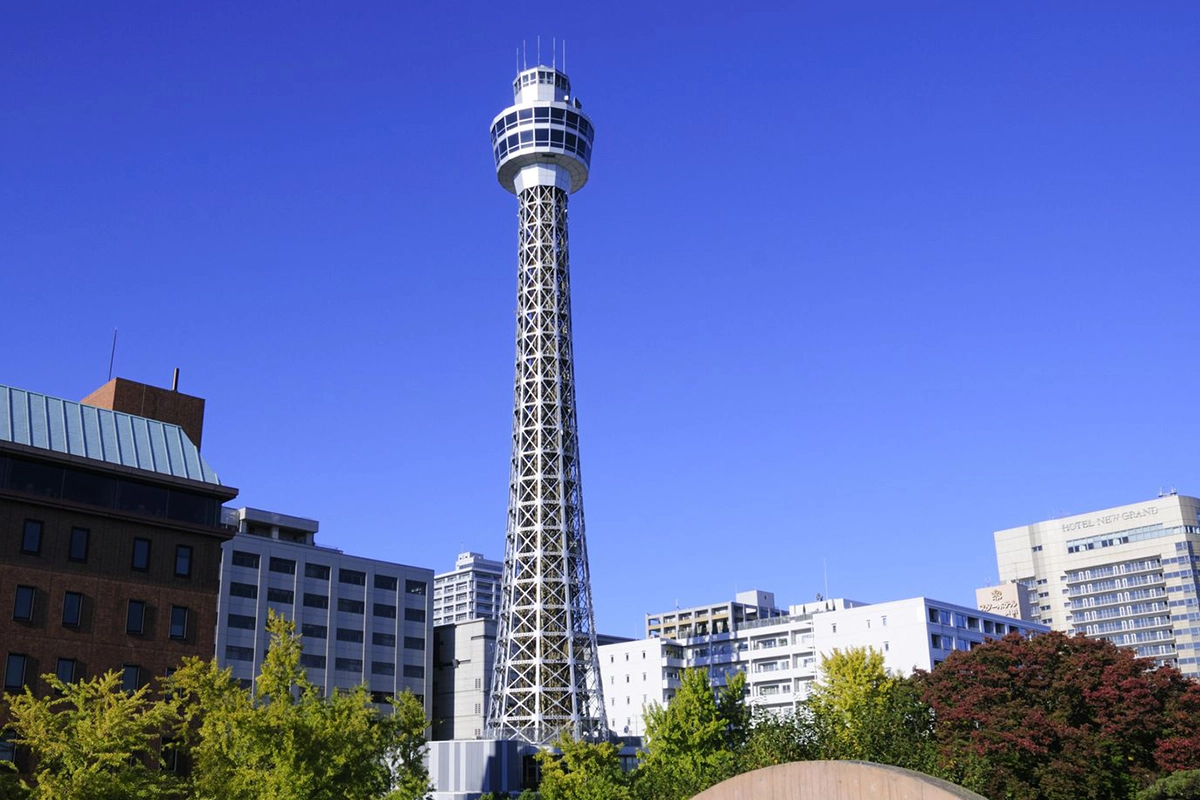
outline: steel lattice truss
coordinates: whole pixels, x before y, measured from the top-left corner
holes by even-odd
[[[558,187],[539,185],[519,192],[519,283],[512,456],[501,609],[494,672],[487,725],[492,734],[545,745],[565,730],[577,739],[603,737],[607,731],[597,655],[583,519],[571,336],[567,231],[567,193]]]

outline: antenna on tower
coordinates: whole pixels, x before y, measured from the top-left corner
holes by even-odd
[[[522,72],[527,68],[527,41],[523,39],[522,46]]]
[[[557,43],[556,36],[552,40],[552,69],[556,69]]]
[[[542,62],[541,63],[540,48],[540,35],[538,35],[536,40],[537,42],[537,65],[540,66]]]
[[[516,71],[518,74],[522,71],[521,68],[521,48],[517,46],[515,56],[515,63]]]

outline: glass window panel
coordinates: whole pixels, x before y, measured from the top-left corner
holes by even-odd
[[[326,658],[322,655],[304,653],[301,655],[300,662],[302,666],[312,669],[325,669],[326,663]]]
[[[292,590],[274,587],[268,587],[267,594],[268,601],[283,604],[290,605],[294,604],[294,591]]]
[[[27,658],[24,654],[9,653],[7,657],[4,681],[4,688],[10,690],[19,690],[25,685],[25,674],[27,662]]]
[[[397,614],[397,610],[396,605],[380,603],[374,603],[374,616],[388,618],[396,618]]]
[[[308,563],[305,567],[305,576],[311,578],[323,580],[328,580],[330,575],[330,566],[313,563]]]
[[[398,584],[398,578],[394,576],[381,575],[377,574],[374,578],[374,588],[387,591],[396,591]]]
[[[124,664],[122,670],[122,690],[128,693],[132,693],[141,687],[142,683],[141,678],[141,669],[138,665],[128,664]]]
[[[132,569],[140,571],[145,571],[149,569],[151,543],[149,539],[139,538],[134,538],[131,563]]]
[[[272,556],[269,560],[269,571],[278,573],[289,574],[295,574],[296,561]]]
[[[228,627],[237,629],[254,630],[256,627],[256,618],[248,615],[232,614],[227,614],[227,621]]]
[[[236,597],[241,597],[245,598],[256,599],[258,595],[258,588],[256,585],[240,582],[230,582],[230,595]]]
[[[171,611],[169,636],[173,639],[185,639],[187,635],[188,608],[180,606],[172,606]]]
[[[357,643],[362,643],[364,636],[361,630],[342,628],[338,628],[336,632],[336,637],[338,641]]]
[[[404,649],[425,650],[425,641],[423,638],[406,636],[404,639]]]
[[[365,609],[364,601],[343,598],[339,598],[337,607],[338,611],[343,612],[357,614],[363,614]]]
[[[396,644],[396,637],[394,634],[382,632],[374,632],[372,636],[372,644],[377,646],[390,647],[394,647]]]
[[[174,571],[176,576],[181,577],[190,577],[191,572],[192,552],[192,547],[185,545],[177,545],[176,550]]]
[[[301,635],[307,637],[318,639],[328,639],[327,626],[310,623],[303,623],[301,626]]]
[[[406,579],[405,588],[407,594],[419,595],[426,596],[427,588],[427,583],[423,581],[407,580]]]
[[[64,476],[64,470],[60,467],[14,458],[10,462],[8,482],[10,488],[22,492],[44,496],[58,497],[61,493]]]
[[[74,683],[76,670],[76,660],[67,658],[57,658],[56,675],[61,682],[68,684]]]
[[[426,613],[424,609],[405,608],[405,620],[413,622],[426,622]]]
[[[532,109],[527,108],[525,109],[518,109],[518,120],[522,122],[532,120],[533,116],[533,112]]]
[[[260,559],[259,554],[235,550],[232,555],[232,565],[237,566],[255,569],[259,569]]]
[[[142,634],[144,629],[146,605],[144,601],[136,600],[129,600],[127,608],[127,619],[126,632],[130,634]]]
[[[394,663],[386,662],[373,661],[371,671],[373,675],[391,676],[395,676],[395,667]]]
[[[71,530],[69,542],[69,560],[77,562],[86,562],[88,554],[89,534],[89,529],[74,526]]]
[[[78,627],[81,623],[81,616],[83,600],[83,595],[80,593],[67,591],[64,595],[62,618],[62,625],[70,627]]]
[[[13,615],[13,620],[28,621],[32,620],[34,608],[34,603],[36,592],[35,588],[30,586],[22,586],[20,585],[16,587],[16,592]]]
[[[115,502],[117,481],[112,478],[74,469],[67,469],[64,478],[63,497],[69,500],[86,504],[112,508]]]
[[[306,607],[324,609],[328,609],[329,598],[324,595],[309,593],[304,593],[303,598],[303,605]]]
[[[123,480],[119,482],[117,507],[122,510],[126,510],[145,515],[159,517],[165,516],[167,507],[168,495],[167,489],[138,482]]]
[[[36,555],[40,553],[40,548],[43,523],[37,520],[27,519],[24,521],[21,550],[23,553]]]
[[[565,109],[559,108],[550,108],[550,118],[553,122],[562,123],[564,122],[565,114]]]
[[[361,571],[346,569],[339,569],[339,583],[364,586],[366,582],[366,573]]]

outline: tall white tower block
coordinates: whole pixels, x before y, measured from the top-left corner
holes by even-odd
[[[608,735],[598,665],[583,517],[570,314],[567,219],[568,197],[587,182],[594,130],[570,92],[569,78],[557,69],[540,66],[520,72],[513,84],[515,103],[495,118],[490,130],[499,183],[518,197],[518,292],[512,458],[497,648],[487,724],[490,735],[544,745],[565,731],[578,740]]]

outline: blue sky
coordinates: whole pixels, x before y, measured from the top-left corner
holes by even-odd
[[[729,5],[561,4],[541,21],[514,4],[286,3],[8,4],[0,13],[0,334],[0,382],[77,400],[106,380],[113,328],[119,329],[115,374],[164,386],[179,366],[182,390],[208,399],[204,454],[245,504],[321,520],[321,542],[354,553],[447,570],[460,549],[502,555],[509,454],[517,204],[496,182],[487,139],[490,119],[510,102],[516,47],[566,39],[571,82],[598,129],[590,183],[571,202],[573,304],[586,517],[598,626],[607,633],[638,634],[645,612],[724,599],[749,587],[772,590],[785,605],[827,592],[873,602],[923,594],[963,604],[996,575],[993,530],[1151,497],[1163,486],[1199,495],[1195,311],[1200,247],[1200,8],[1193,3],[1118,4],[802,3],[787,11],[732,11]]]

